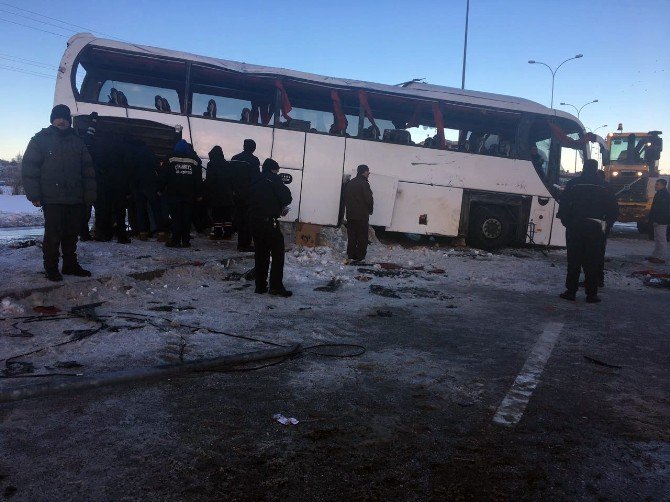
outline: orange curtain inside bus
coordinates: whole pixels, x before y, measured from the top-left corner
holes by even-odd
[[[446,141],[444,133],[444,123],[442,113],[440,107],[438,103],[434,103],[432,105],[435,124],[437,129],[437,134],[438,146],[444,149],[446,146]]]
[[[292,118],[288,115],[292,109],[292,107],[286,91],[281,81],[276,79],[275,86],[280,90],[281,96],[281,111],[282,115],[285,119],[289,120]]]
[[[348,124],[345,114],[343,110],[340,98],[338,92],[332,89],[331,94],[331,98],[333,102],[333,110],[334,122],[332,130],[331,128],[331,133],[342,134],[346,131]]]

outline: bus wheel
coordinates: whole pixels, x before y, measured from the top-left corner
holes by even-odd
[[[507,245],[509,241],[510,225],[510,219],[503,208],[491,206],[480,206],[475,208],[471,214],[470,225],[468,235],[468,244],[474,247],[490,250],[500,248]]]

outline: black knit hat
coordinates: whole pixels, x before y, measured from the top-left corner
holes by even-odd
[[[369,171],[369,167],[366,165],[362,164],[357,167],[357,175],[360,175],[364,173]]]
[[[64,119],[71,123],[71,111],[66,105],[60,104],[55,106],[52,110],[50,117],[50,123],[53,123],[54,119],[60,118]]]
[[[279,164],[274,160],[270,158],[267,158],[264,162],[262,166],[262,170],[263,172],[274,171],[278,171],[280,168]]]

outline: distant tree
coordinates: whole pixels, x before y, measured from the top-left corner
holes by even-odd
[[[23,155],[19,153],[13,158],[7,171],[6,177],[8,180],[9,184],[12,188],[12,195],[20,195],[24,194],[24,190],[21,172],[22,162]]]

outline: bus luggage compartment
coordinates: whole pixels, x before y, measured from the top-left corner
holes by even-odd
[[[131,119],[123,117],[99,116],[95,128],[95,140],[112,137],[119,138],[130,137],[144,141],[160,160],[168,159],[177,141],[182,140],[182,131],[175,127],[151,121],[140,119]],[[89,127],[94,124],[90,115],[73,117],[73,125],[80,137],[85,138]]]

